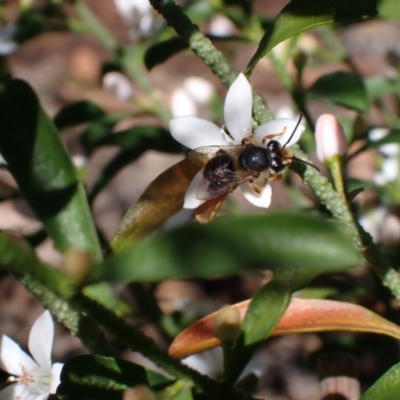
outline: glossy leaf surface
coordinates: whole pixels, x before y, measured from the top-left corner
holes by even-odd
[[[301,285],[319,273],[345,270],[357,266],[360,260],[358,253],[353,247],[351,239],[344,234],[334,222],[299,212],[278,211],[267,213],[263,215],[239,216],[218,219],[210,225],[190,224],[141,242],[108,259],[97,269],[92,279],[123,282],[134,281],[157,281],[167,279],[180,279],[192,277],[208,277],[223,274],[232,274],[257,269],[272,269],[280,280],[287,279],[287,286],[294,287]]]
[[[61,142],[59,133],[50,119],[42,109],[35,94],[28,84],[20,80],[12,80],[0,94],[0,150],[20,188],[38,217],[43,223],[49,235],[54,241],[57,248],[61,253],[73,248],[89,251],[95,261],[100,261],[102,257],[97,236],[84,191],[78,179],[74,168],[66,150]]]
[[[285,286],[287,285],[281,284],[278,280],[273,279],[262,287],[255,295],[252,299],[247,310],[242,326],[244,334],[244,345],[250,345],[258,342],[269,336],[276,326],[290,303],[291,295],[290,288]]]
[[[124,390],[143,384],[151,388],[161,388],[174,381],[165,376],[140,366],[124,360],[107,357],[86,355],[80,355],[69,360],[64,366],[61,375],[61,384],[57,390],[57,396],[61,399],[65,400],[70,399],[122,399]]]
[[[259,61],[259,60],[278,44],[288,38],[313,27],[334,22],[340,22],[353,21],[370,17],[377,15],[376,0],[357,0],[349,2],[345,1],[329,0],[292,0],[278,15],[269,27],[260,41],[258,49],[250,61],[245,72],[248,76]]]
[[[230,381],[236,381],[242,373],[244,368],[251,359],[254,353],[257,348],[257,344],[269,337],[278,323],[290,303],[291,297],[291,291],[289,286],[277,279],[272,279],[258,290],[248,305],[245,317],[241,326],[242,335],[236,343],[234,350],[234,356],[230,366]]]
[[[400,327],[367,309],[358,305],[330,300],[310,299],[301,299],[293,298],[271,336],[276,336],[288,334],[331,331],[342,331],[384,334],[400,340]],[[175,358],[184,358],[188,356],[220,345],[220,341],[215,337],[213,329],[214,320],[218,312],[216,312],[200,320],[185,330],[175,338],[169,349],[169,354]],[[244,319],[249,306],[250,300],[233,305]],[[265,307],[270,306],[266,303]]]
[[[369,107],[369,100],[365,86],[360,76],[356,74],[339,71],[325,75],[318,79],[307,91],[309,99],[324,99],[330,101],[335,104],[340,105],[359,112],[366,112]]]
[[[361,400],[393,400],[399,398],[400,388],[400,362],[391,368],[371,387],[367,390],[361,398]]]

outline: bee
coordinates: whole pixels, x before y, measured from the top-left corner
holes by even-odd
[[[244,139],[240,145],[215,146],[206,146],[197,148],[189,152],[188,157],[195,164],[204,168],[202,181],[196,192],[196,198],[200,200],[209,200],[229,192],[233,192],[240,184],[248,182],[254,191],[259,194],[267,183],[269,181],[275,181],[280,180],[285,169],[295,160],[311,166],[319,171],[317,167],[310,163],[304,160],[296,158],[286,146],[290,142],[300,122],[300,119],[293,132],[286,143],[282,146],[275,138],[281,135],[269,135],[262,140],[266,143],[265,147],[253,144],[249,138]]]

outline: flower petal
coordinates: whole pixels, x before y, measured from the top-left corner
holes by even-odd
[[[11,384],[0,391],[0,396],[1,400],[12,400],[16,399],[15,392],[16,386],[18,386],[15,384]],[[22,385],[18,385],[19,386],[21,386]]]
[[[249,202],[258,207],[268,208],[271,202],[272,192],[272,186],[268,183],[265,185],[260,194],[258,194],[253,190],[248,182],[246,182],[242,184],[241,183],[240,187],[244,196]]]
[[[263,144],[263,140],[266,136],[273,135],[280,135],[275,137],[270,138],[277,141],[283,146],[285,145],[289,147],[296,143],[300,138],[305,129],[305,127],[300,123],[295,132],[294,131],[299,119],[288,119],[284,118],[282,119],[276,119],[263,124],[256,128],[254,138],[254,142],[259,144]]]
[[[204,146],[223,145],[227,144],[223,133],[220,128],[213,123],[209,121],[199,118],[187,116],[171,119],[169,125],[171,134],[175,140],[187,147],[193,149]]]
[[[0,399],[3,400],[45,400],[49,395],[48,393],[42,394],[38,394],[33,392],[29,390],[28,386],[23,384],[11,384],[5,388],[0,391]]]
[[[196,198],[196,194],[197,190],[199,187],[203,178],[203,170],[202,170],[196,174],[189,186],[186,192],[185,196],[184,205],[183,207],[187,209],[194,209],[198,207],[206,201],[204,200],[200,200]]]
[[[54,324],[50,312],[46,310],[35,322],[32,327],[30,332],[28,344],[28,348],[38,365],[49,370],[51,369],[51,353],[53,344],[54,332]]]
[[[31,370],[37,368],[38,366],[32,358],[26,353],[21,349],[19,345],[6,335],[0,335],[0,368],[12,375],[21,376],[23,373],[22,367],[26,370]]]
[[[246,77],[241,73],[229,88],[225,101],[224,108],[224,118],[226,126],[230,134],[238,144],[244,138],[251,134],[252,95],[252,89]]]
[[[50,389],[50,394],[55,394],[58,386],[60,383],[60,377],[62,369],[64,364],[62,363],[54,363],[51,370],[52,374],[52,377]]]

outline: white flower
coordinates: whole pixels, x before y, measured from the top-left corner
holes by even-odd
[[[154,23],[153,18],[153,9],[149,1],[150,0],[114,0],[114,2],[118,12],[125,23],[128,25],[138,29],[140,34],[144,36],[148,36],[151,32]],[[134,31],[133,33],[133,39],[137,39]]]
[[[196,77],[188,77],[183,81],[182,85],[173,92],[171,98],[171,112],[174,117],[177,117],[189,115],[198,115],[198,105],[206,104],[210,99],[214,93],[214,88],[209,82],[202,78]]]
[[[399,172],[399,165],[398,156],[400,149],[399,145],[396,143],[388,143],[382,145],[378,147],[379,152],[385,156],[380,166],[380,171],[375,173],[373,179],[376,184],[382,186],[389,182],[392,182],[397,179]],[[385,138],[390,134],[390,130],[386,128],[373,128],[368,133],[368,137],[371,142],[375,142]]]
[[[116,71],[112,71],[107,73],[103,76],[103,87],[108,91],[113,94],[119,99],[123,101],[127,101],[131,99],[133,95],[132,87],[129,79],[122,74]]]
[[[19,345],[6,335],[0,335],[0,368],[12,375],[9,379],[12,384],[0,391],[0,396],[1,400],[43,400],[48,398],[49,394],[55,393],[56,389],[60,382],[60,375],[63,364],[59,363],[51,364],[51,355],[54,333],[54,325],[49,311],[45,311],[35,322],[31,329],[29,337],[28,347],[33,357],[33,359],[19,347]]]
[[[206,146],[240,145],[243,139],[248,138],[255,146],[265,146],[264,138],[269,135],[277,135],[273,138],[283,146],[289,147],[298,141],[305,128],[300,124],[295,131],[298,121],[294,119],[276,119],[261,125],[252,132],[252,92],[251,87],[247,79],[242,73],[237,78],[230,87],[225,100],[224,109],[225,124],[230,136],[213,123],[199,118],[188,116],[175,118],[170,121],[170,128],[171,134],[178,142],[191,149]],[[256,193],[248,182],[239,185],[243,194],[249,202],[257,206],[266,208],[270,205],[272,192],[270,184],[267,182],[260,193]],[[196,198],[196,192],[203,178],[202,169],[195,177],[189,186],[185,196],[184,208],[194,209],[205,202]]]

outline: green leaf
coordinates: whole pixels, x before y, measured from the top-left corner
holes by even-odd
[[[164,62],[177,53],[188,48],[188,44],[179,37],[175,37],[156,43],[148,48],[144,56],[144,62],[147,69],[150,70],[155,67],[155,66]]]
[[[381,18],[384,18],[395,21],[400,22],[400,5],[398,1],[396,0],[381,0],[379,4],[379,14]]]
[[[269,337],[281,318],[289,304],[291,299],[291,292],[286,285],[281,283],[275,279],[273,279],[262,287],[254,296],[252,299],[243,322],[242,327],[244,334],[244,345],[250,345],[265,340],[265,338]]]
[[[238,379],[244,368],[252,356],[257,347],[256,345],[270,336],[282,317],[290,302],[291,298],[291,289],[285,284],[276,279],[273,279],[259,289],[252,299],[246,313],[242,326],[242,337],[237,344],[234,359],[234,380]]]
[[[318,99],[322,98],[330,101],[335,104],[339,105],[361,112],[366,112],[369,107],[369,102],[365,86],[360,76],[356,74],[340,71],[325,75],[318,79],[307,91],[308,96],[310,100]]]
[[[12,80],[3,90],[0,94],[0,150],[20,188],[37,216],[43,223],[49,235],[53,239],[58,251],[64,252],[71,248],[85,250],[90,252],[95,262],[99,262],[102,257],[97,236],[84,191],[78,179],[74,168],[66,150],[61,142],[59,133],[51,120],[42,109],[35,94],[28,84],[20,80]]]
[[[116,142],[118,134],[113,132],[113,130],[116,124],[125,118],[129,116],[129,114],[125,113],[123,114],[107,115],[96,120],[90,123],[87,127],[82,133],[80,137],[80,141],[85,150],[87,154],[91,154],[95,149],[101,146],[107,145],[118,144],[114,142]]]
[[[40,282],[50,290],[66,298],[70,298],[74,294],[75,290],[71,281],[66,277],[62,275],[57,271],[38,260],[35,254],[26,242],[21,239],[0,231],[0,266],[8,268],[19,275],[26,275]]]
[[[66,106],[59,111],[54,118],[54,122],[57,128],[61,131],[72,126],[78,125],[78,124],[90,122],[96,120],[105,115],[104,111],[95,103],[91,101],[83,100]]]
[[[376,0],[358,0],[350,1],[326,0],[322,1],[318,0],[292,0],[278,15],[266,31],[259,44],[259,46],[249,63],[245,72],[248,76],[260,59],[279,43],[299,33],[316,26],[336,22],[342,22],[359,20],[372,17],[377,14],[376,5]]]
[[[357,266],[360,260],[359,255],[352,245],[352,240],[343,233],[333,222],[301,212],[275,211],[262,215],[226,217],[207,225],[191,224],[138,243],[108,259],[94,272],[93,280],[120,281],[157,281],[167,279],[178,279],[196,277],[208,277],[226,274],[233,274],[254,269],[271,269],[275,271],[275,277],[281,279],[288,277],[291,281],[286,284],[292,288],[302,284],[318,273],[340,271]]]
[[[400,362],[391,368],[371,387],[364,394],[361,398],[361,400],[390,400],[397,399],[399,395],[400,391]]]
[[[65,14],[61,12],[60,8],[49,3],[47,6],[35,8],[31,7],[20,13],[17,20],[15,23],[16,31],[13,35],[13,40],[18,43],[22,43],[37,36],[42,35],[47,32],[58,31],[68,31]]]
[[[122,168],[139,158],[143,153],[149,150],[154,150],[169,153],[181,153],[183,149],[182,145],[175,141],[167,130],[156,126],[137,126],[125,131],[105,136],[97,140],[96,145],[114,144],[120,146],[120,151],[103,169],[90,194],[90,201],[99,193]]]
[[[173,380],[165,376],[140,366],[124,360],[107,357],[87,355],[80,355],[71,359],[64,365],[61,375],[61,383],[57,390],[57,396],[61,399],[65,400],[70,399],[83,399],[87,400],[92,399],[122,399],[123,391],[138,385],[142,384],[154,389],[160,389],[173,382]]]
[[[367,90],[369,101],[372,101],[389,94],[393,94],[398,92],[398,85],[399,87],[398,81],[394,81],[387,78],[383,76],[372,76],[365,79],[364,82]]]

